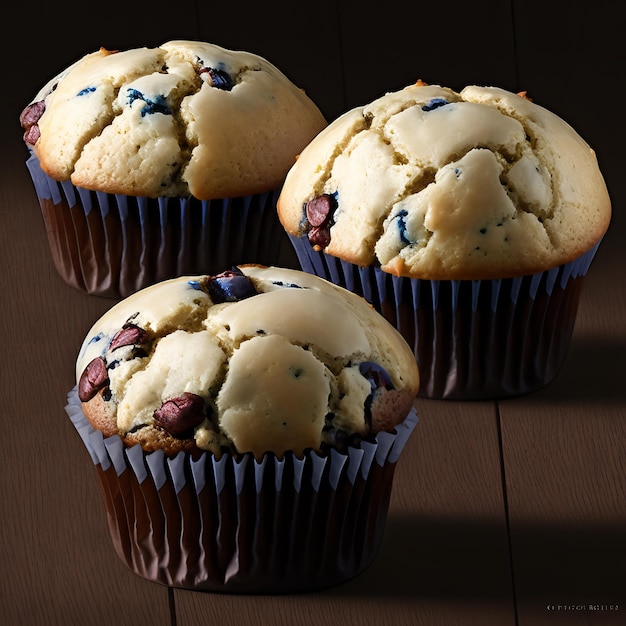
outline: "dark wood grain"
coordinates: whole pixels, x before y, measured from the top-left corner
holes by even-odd
[[[298,608],[298,624],[317,625],[322,614],[331,624],[411,624],[450,623],[503,626],[514,623],[505,510],[503,499],[495,410],[491,403],[462,404],[419,400],[418,411],[424,415],[399,462],[384,542],[374,564],[358,578],[336,588],[279,601]],[[235,607],[247,624],[262,626],[267,623],[267,612],[276,606],[274,601],[252,597],[226,598],[219,616],[219,623],[235,624]],[[198,624],[205,609],[205,599],[198,595],[175,592],[179,626]],[[491,608],[489,613],[475,607],[476,601]]]
[[[294,5],[283,0],[263,6],[247,1],[222,5],[191,0],[173,5],[158,0],[148,5],[126,5],[118,10],[66,1],[34,8],[17,19],[5,16],[5,29],[22,35],[18,43],[2,40],[6,87],[0,100],[0,262],[2,270],[0,305],[0,420],[4,442],[0,470],[0,624],[8,626],[328,625],[459,626],[618,626],[626,623],[626,394],[623,363],[626,352],[626,312],[623,126],[618,123],[626,93],[620,74],[624,59],[621,28],[614,4],[601,0],[574,10],[565,2],[487,0],[399,6],[392,3],[375,12],[358,2],[322,0],[296,20]],[[556,380],[540,392],[507,401],[454,403],[418,400],[420,422],[398,465],[385,537],[375,562],[361,576],[337,588],[293,596],[234,596],[173,590],[144,580],[130,572],[115,555],[108,532],[102,492],[90,459],[64,412],[65,395],[73,384],[75,355],[90,326],[115,301],[83,295],[66,285],[54,271],[37,201],[24,164],[26,157],[18,121],[19,112],[46,79],[80,56],[101,46],[116,49],[180,39],[199,38],[265,55],[318,102],[329,121],[347,109],[419,79],[459,88],[471,83],[527,90],[534,100],[566,118],[596,150],[615,207],[613,222],[586,280],[568,359]]]

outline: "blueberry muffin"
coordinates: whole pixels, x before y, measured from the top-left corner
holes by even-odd
[[[88,332],[76,362],[76,385],[67,408],[91,452],[106,492],[124,494],[119,502],[108,500],[114,545],[127,564],[144,577],[174,586],[213,590],[281,592],[328,586],[356,575],[372,561],[382,537],[395,465],[404,442],[417,422],[413,405],[419,386],[419,372],[411,350],[398,332],[362,298],[311,274],[283,268],[243,265],[218,274],[175,278],[141,290],[112,307]],[[149,528],[178,528],[174,536],[152,532],[150,537],[135,537],[134,527]],[[192,529],[206,526],[223,533],[217,546],[214,537],[191,537]],[[152,554],[169,555],[157,568]],[[287,536],[299,536],[298,545],[288,546]],[[189,540],[181,553],[181,533]],[[162,490],[174,490],[165,502]],[[312,523],[323,516],[329,524]],[[129,498],[134,517],[128,520]]]
[[[245,51],[232,51],[209,43],[183,40],[167,42],[159,47],[112,51],[102,49],[84,56],[45,84],[20,115],[26,145],[32,155],[29,165],[44,216],[56,267],[69,284],[90,293],[122,297],[148,284],[185,273],[213,272],[217,268],[243,262],[274,262],[281,247],[281,229],[275,217],[275,199],[286,173],[300,151],[327,123],[313,101],[268,60]]]
[[[469,86],[460,91],[420,82],[387,94],[367,105],[353,109],[334,121],[308,145],[290,171],[278,201],[279,219],[290,236],[304,268],[360,292],[396,325],[414,348],[422,375],[421,394],[439,397],[500,397],[529,391],[548,383],[561,365],[570,337],[578,298],[579,284],[609,224],[612,206],[594,151],[567,122],[525,96],[494,87]],[[542,357],[538,367],[530,353],[540,343]],[[509,332],[517,333],[519,340],[511,342]],[[494,327],[503,334],[493,338]]]

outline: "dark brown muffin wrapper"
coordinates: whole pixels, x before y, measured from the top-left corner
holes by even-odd
[[[371,564],[379,548],[385,526],[396,463],[407,440],[419,420],[414,408],[393,433],[379,433],[373,442],[365,442],[342,453],[333,450],[326,457],[309,450],[300,458],[287,453],[282,460],[268,453],[258,462],[250,453],[237,458],[227,453],[218,460],[208,452],[195,459],[185,452],[168,459],[161,451],[146,453],[138,446],[126,448],[119,437],[103,437],[83,416],[75,387],[68,395],[66,411],[91,456],[104,490],[110,535],[118,555],[133,572],[149,580],[175,587],[216,592],[267,594],[302,592],[339,584],[358,575]]]
[[[42,171],[34,153],[27,162],[40,205],[52,256],[57,271],[66,283],[89,294],[120,298],[156,282],[186,274],[213,274],[240,263],[253,263],[298,268],[297,259],[277,216],[276,201],[280,190],[236,198],[202,201],[192,197],[178,198],[151,198],[109,194],[78,188],[68,181],[57,182]]]
[[[313,249],[307,239],[290,236],[303,271],[317,275],[360,295],[398,329],[412,348],[420,371],[420,397],[466,400],[507,398],[538,390],[555,378],[564,363],[572,336],[583,282],[600,243],[572,262],[533,275],[493,280],[432,281],[394,276],[374,266],[361,267]]]

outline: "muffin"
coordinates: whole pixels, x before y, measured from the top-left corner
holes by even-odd
[[[386,521],[393,478],[399,454],[418,420],[413,406],[419,385],[418,369],[411,350],[397,330],[360,297],[311,274],[284,268],[242,265],[218,274],[174,278],[148,287],[114,305],[88,332],[76,361],[76,386],[69,394],[66,409],[90,453],[104,490],[110,533],[118,555],[137,575],[174,587],[222,592],[275,593],[302,591],[337,584],[357,575],[371,563],[378,549]]]
[[[49,81],[22,112],[20,119],[30,157],[27,163],[39,200],[56,269],[67,283],[87,293],[121,298],[154,282],[189,273],[215,273],[237,263],[254,262],[299,267],[294,252],[276,216],[276,198],[285,176],[300,150],[327,124],[316,104],[269,61],[249,52],[228,50],[210,43],[180,40],[167,42],[159,47],[89,53]]]
[[[288,174],[278,201],[279,217],[296,250],[303,270],[321,276],[362,295],[401,332],[412,348],[421,372],[420,396],[433,398],[480,399],[509,397],[539,389],[555,377],[567,354],[576,315],[582,282],[610,221],[611,203],[594,151],[566,121],[520,94],[493,87],[469,86],[460,91],[420,82],[349,111],[330,124],[306,147]]]

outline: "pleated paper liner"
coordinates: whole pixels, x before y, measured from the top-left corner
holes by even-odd
[[[374,266],[361,267],[313,249],[306,238],[290,237],[302,269],[346,288],[362,296],[399,330],[412,348],[420,371],[420,397],[466,400],[507,398],[528,393],[544,387],[557,375],[565,360],[571,341],[583,282],[600,242],[573,262],[532,275],[494,280],[433,281],[398,277],[387,273]]]
[[[151,284],[181,275],[219,273],[237,264],[254,263],[299,269],[296,256],[287,236],[277,217],[276,202],[279,191],[236,198],[202,201],[192,197],[178,198],[151,198],[108,194],[75,187],[70,181],[57,182],[43,172],[36,157],[32,154],[27,163],[39,201],[53,260],[57,271],[66,283],[79,290],[94,295],[122,298]]]
[[[69,394],[66,410],[91,456],[104,490],[110,534],[117,553],[131,570],[148,580],[174,587],[215,592],[269,594],[301,592],[332,586],[355,577],[370,565],[378,552],[385,526],[396,463],[407,440],[418,422],[414,408],[394,433],[379,433],[373,442],[364,442],[344,453],[333,451],[325,457],[309,450],[300,458],[287,453],[282,460],[267,453],[259,463],[250,453],[237,458],[227,453],[218,460],[208,452],[195,459],[185,452],[168,459],[161,451],[146,453],[138,446],[126,448],[118,436],[104,438],[83,416],[75,387]]]

